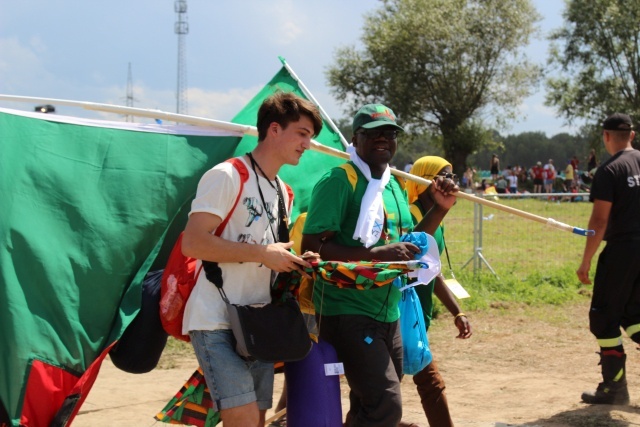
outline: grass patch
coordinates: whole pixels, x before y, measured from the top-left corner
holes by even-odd
[[[169,336],[168,340],[158,364],[157,369],[174,369],[187,365],[190,366],[197,367],[197,363],[192,345],[191,344],[174,338]]]
[[[460,200],[447,215],[444,221],[446,242],[453,270],[458,280],[472,296],[459,302],[464,311],[483,310],[506,310],[514,307],[546,305],[558,306],[591,298],[591,287],[582,285],[577,278],[575,272],[580,263],[585,243],[585,237],[559,230],[495,209]],[[592,209],[591,202],[559,202],[543,198],[502,199],[496,200],[501,204],[577,227],[586,228]],[[499,278],[495,277],[475,254],[476,247],[480,247],[482,254]],[[443,275],[450,277],[446,254],[442,253]],[[435,315],[446,309],[436,300]],[[591,278],[593,278],[598,252],[592,262]]]
[[[506,310],[521,306],[538,306],[547,305],[560,306],[564,304],[590,299],[591,290],[579,282],[572,267],[567,267],[544,271],[533,271],[524,278],[514,275],[508,275],[498,279],[489,272],[485,272],[474,277],[472,272],[464,272],[456,277],[459,281],[472,296],[459,302],[464,311],[485,310]],[[435,317],[446,310],[442,304],[436,299],[434,313]]]
[[[456,277],[464,271],[473,270],[474,262],[467,263],[475,254],[474,237],[482,236],[478,244],[485,258],[501,279],[511,276],[516,276],[523,280],[536,271],[545,272],[568,266],[576,270],[580,262],[585,242],[584,237],[560,230],[495,209],[481,206],[461,199],[447,215],[444,221],[446,242]],[[555,202],[545,199],[500,199],[499,203],[545,218],[552,218],[560,222],[574,226],[586,228],[591,212],[592,204],[585,202]],[[484,219],[474,232],[474,208]],[[446,257],[443,253],[443,270],[448,271]],[[488,269],[481,264],[480,272]]]

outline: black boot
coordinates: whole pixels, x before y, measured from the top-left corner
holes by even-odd
[[[627,405],[629,402],[629,395],[627,387],[625,362],[626,360],[626,353],[615,350],[602,351],[600,363],[602,367],[603,382],[600,382],[595,392],[584,392],[582,395],[583,402],[591,404],[604,404]]]

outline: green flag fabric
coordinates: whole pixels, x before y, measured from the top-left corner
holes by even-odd
[[[291,217],[293,223],[299,213],[307,211],[312,189],[321,176],[332,167],[342,164],[345,160],[318,152],[308,150],[302,157],[298,166],[284,165],[278,174],[285,182],[291,186],[294,192],[294,205]],[[235,123],[255,126],[258,109],[265,98],[278,91],[287,92],[292,92],[303,98],[308,99],[301,89],[299,85],[284,66],[280,70],[262,90],[231,120]],[[324,119],[323,128],[319,136],[313,139],[324,145],[345,152],[345,148],[340,140],[340,135],[329,127],[328,122]],[[254,148],[257,143],[257,137],[245,135],[238,146],[235,155],[242,155]]]
[[[207,169],[231,157],[242,155],[256,147],[257,138],[230,132],[183,126],[148,125],[86,120],[0,109],[0,193],[4,197],[0,206],[0,296],[5,304],[0,311],[0,424],[16,426],[65,425],[72,421],[95,379],[102,359],[140,309],[141,282],[148,271],[163,268],[178,234],[182,231],[200,178]],[[313,186],[327,170],[345,161],[319,152],[307,151],[297,167],[284,166],[279,175],[293,188],[295,196],[292,220],[306,211]],[[258,108],[265,98],[280,90],[306,97],[284,66],[276,75],[232,121],[255,126]],[[344,152],[340,138],[326,123],[316,141]]]
[[[199,128],[73,120],[49,115],[0,110],[0,193],[3,199],[0,208],[0,294],[3,304],[0,315],[0,424],[33,426],[50,425],[62,406],[79,406],[84,395],[70,400],[46,394],[54,390],[63,397],[74,387],[91,364],[118,338],[140,308],[141,280],[154,263],[162,267],[178,232],[184,228],[186,216],[202,174],[214,165],[232,156],[242,135]],[[169,248],[162,248],[165,236]]]

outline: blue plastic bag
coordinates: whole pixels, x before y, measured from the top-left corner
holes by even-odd
[[[413,287],[409,287],[402,291],[402,297],[399,303],[400,313],[400,327],[403,343],[403,373],[409,375],[415,375],[426,367],[432,360],[432,355],[429,347],[428,338],[423,315],[421,304],[417,294]]]

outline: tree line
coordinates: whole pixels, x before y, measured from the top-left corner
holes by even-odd
[[[502,163],[529,164],[554,158],[559,165],[574,154],[582,161],[591,147],[602,153],[599,126],[603,118],[616,111],[623,111],[635,118],[640,117],[640,2],[624,0],[566,0],[562,26],[548,36],[552,43],[546,64],[534,64],[523,51],[538,31],[539,15],[530,0],[381,0],[379,8],[364,16],[362,50],[349,46],[337,50],[334,64],[327,69],[328,84],[347,112],[356,110],[364,103],[379,102],[391,106],[408,132],[403,136],[395,162],[399,165],[419,157],[418,153],[439,154],[452,162],[456,173],[461,174],[468,164],[484,168],[491,153],[502,154]],[[553,107],[568,123],[581,122],[585,124],[578,135],[559,134],[550,138],[534,132],[502,137],[499,132],[517,114],[517,107],[541,82],[547,86],[546,105]]]

